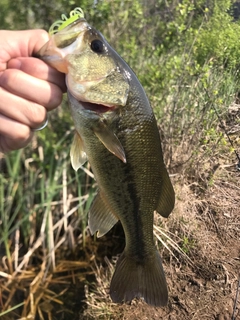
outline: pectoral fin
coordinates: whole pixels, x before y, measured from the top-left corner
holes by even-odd
[[[175,201],[175,193],[170,179],[168,173],[165,167],[162,173],[162,179],[163,177],[162,186],[160,192],[160,197],[156,211],[161,215],[166,218],[169,216],[172,211],[174,207]]]
[[[121,143],[115,134],[102,122],[100,127],[94,128],[94,132],[99,139],[104,145],[107,149],[122,161],[125,163],[126,163],[126,158],[125,153],[123,147]]]
[[[115,215],[113,215],[108,207],[103,200],[100,193],[98,193],[93,201],[89,211],[89,218],[88,223],[91,234],[94,234],[98,230],[97,237],[100,237],[107,233],[113,226],[117,223],[118,219]]]
[[[74,170],[77,171],[87,160],[87,156],[84,150],[83,142],[80,136],[76,131],[75,133],[72,145],[71,146],[70,153],[71,163]]]

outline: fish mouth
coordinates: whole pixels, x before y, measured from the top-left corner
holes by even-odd
[[[104,104],[87,101],[81,100],[82,99],[78,99],[70,92],[72,91],[68,90],[68,96],[71,106],[75,108],[80,108],[85,110],[94,112],[100,114],[102,114],[113,111],[119,106],[111,104]]]
[[[116,106],[112,105],[108,106],[101,104],[94,103],[88,102],[79,101],[79,102],[82,106],[84,109],[96,112],[97,113],[104,113],[108,112],[113,111],[115,110]]]

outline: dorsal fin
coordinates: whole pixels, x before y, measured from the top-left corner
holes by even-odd
[[[158,204],[156,210],[160,215],[166,218],[169,216],[172,211],[174,207],[175,201],[175,193],[170,179],[167,171],[165,167],[164,170],[162,172],[162,185],[160,189],[160,196]]]

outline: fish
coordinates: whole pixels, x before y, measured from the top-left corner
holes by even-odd
[[[168,298],[168,289],[160,255],[154,243],[153,226],[154,210],[166,219],[174,209],[175,197],[174,190],[164,163],[159,131],[154,113],[146,94],[135,73],[111,46],[100,32],[93,27],[83,18],[79,18],[58,32],[52,35],[47,43],[40,49],[38,56],[49,65],[66,74],[68,101],[76,132],[73,141],[70,152],[72,166],[77,171],[88,159],[98,185],[98,192],[91,205],[89,211],[88,223],[91,234],[95,234],[99,237],[105,235],[120,219],[125,235],[125,248],[117,262],[110,286],[110,296],[115,303],[131,302],[135,298],[142,298],[147,304],[158,307],[167,306]]]

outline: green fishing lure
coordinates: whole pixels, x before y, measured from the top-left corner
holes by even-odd
[[[69,18],[64,14],[61,15],[61,19],[63,20],[58,20],[53,23],[49,29],[49,34],[51,35],[55,34],[80,18],[84,18],[84,14],[83,10],[79,7],[77,7],[69,13]]]

